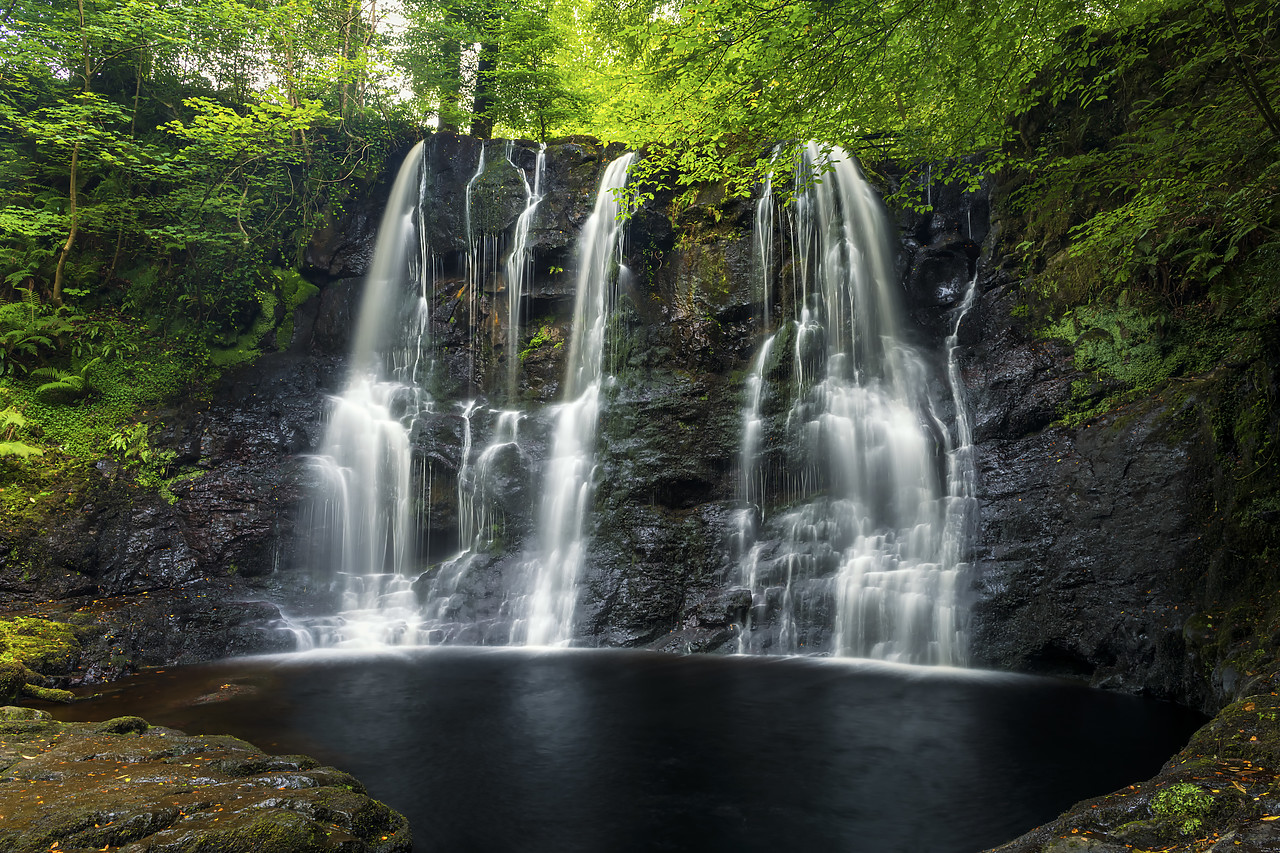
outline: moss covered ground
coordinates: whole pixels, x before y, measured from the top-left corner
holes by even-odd
[[[77,662],[81,651],[80,642],[72,626],[65,623],[34,617],[19,616],[0,620],[0,700],[11,701],[21,695],[52,701],[70,701],[72,697],[68,691],[46,686],[44,676],[67,673]]]

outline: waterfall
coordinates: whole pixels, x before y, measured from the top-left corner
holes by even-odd
[[[764,519],[766,496],[766,482],[758,464],[764,425],[762,407],[764,384],[764,371],[768,363],[776,335],[770,335],[760,347],[747,380],[746,402],[744,406],[741,448],[739,459],[739,489],[744,505],[738,512],[736,535],[738,548],[741,581],[748,590],[757,587],[761,545],[755,541],[758,528]],[[739,636],[738,653],[750,653],[751,615],[749,611]]]
[[[316,469],[322,484],[303,546],[340,600],[337,618],[313,632],[319,645],[373,643],[521,643],[542,646],[570,644],[588,544],[597,467],[597,426],[609,382],[604,356],[622,267],[624,229],[618,213],[634,154],[608,164],[578,240],[573,313],[561,401],[544,417],[518,409],[520,317],[532,274],[531,228],[545,194],[545,146],[523,179],[524,203],[506,253],[485,199],[496,199],[504,217],[519,203],[520,181],[486,174],[484,150],[466,190],[465,296],[451,285],[450,298],[471,299],[466,353],[447,353],[453,374],[480,347],[477,316],[498,317],[487,297],[505,287],[505,367],[490,359],[504,344],[497,332],[459,402],[436,403],[426,391],[436,358],[429,335],[436,269],[422,223],[422,202],[428,181],[422,144],[413,148],[395,180],[366,282],[344,390],[334,399]],[[976,276],[951,318],[944,351],[928,358],[907,339],[895,263],[896,244],[880,201],[848,153],[811,144],[802,153],[791,204],[775,205],[772,173],[756,209],[750,283],[760,299],[761,338],[748,370],[741,406],[732,558],[742,614],[737,650],[744,653],[829,653],[917,663],[962,664],[966,658],[966,626],[961,593],[976,516],[976,467],[959,363],[961,329],[976,299]],[[434,491],[456,488],[458,551],[451,559],[429,565],[418,545]],[[545,437],[539,498],[527,501],[533,463]],[[511,147],[489,150],[490,168],[514,168]],[[452,436],[447,453],[436,452],[439,435]],[[439,478],[457,455],[457,478]],[[415,442],[433,441],[428,453],[411,454]],[[516,542],[508,544],[508,512]],[[527,522],[535,532],[522,546]]]
[[[603,359],[607,324],[613,308],[615,285],[621,261],[623,226],[618,195],[625,186],[633,154],[626,154],[611,163],[604,173],[592,213],[583,228],[580,242],[574,313],[565,384],[565,399],[556,412],[552,454],[545,470],[539,520],[540,549],[533,563],[533,587],[528,599],[524,638],[528,645],[564,645],[571,639],[578,581],[586,553],[585,523],[592,493],[596,432],[602,386],[605,379]]]
[[[953,584],[970,569],[968,549],[976,537],[977,513],[977,471],[970,413],[965,396],[959,361],[959,338],[961,327],[976,298],[978,277],[976,269],[957,312],[951,333],[946,340],[948,386],[954,402],[956,437],[947,459],[948,491],[942,564]],[[962,642],[967,633],[960,607],[959,590],[950,590],[949,594],[953,609],[954,635]],[[963,663],[965,650],[962,646],[956,651],[955,658]]]
[[[772,167],[767,174],[763,186],[761,196],[757,203],[754,220],[753,237],[753,259],[760,285],[762,328],[770,329],[770,312],[773,300],[772,276],[773,272],[774,221],[773,172]],[[775,150],[774,159],[778,156]]]
[[[408,154],[396,178],[381,222],[371,267],[366,279],[351,355],[351,367],[345,390],[333,402],[320,454],[314,460],[322,485],[312,508],[308,543],[312,568],[330,578],[341,598],[341,613],[328,642],[397,642],[414,639],[410,627],[416,616],[416,603],[410,585],[416,550],[417,527],[409,435],[414,420],[431,409],[432,401],[420,385],[428,365],[428,347],[430,261],[421,224],[423,144],[418,142]]]
[[[508,259],[506,277],[508,322],[507,335],[507,397],[509,404],[516,399],[519,364],[520,316],[526,283],[532,278],[532,256],[529,245],[529,235],[535,213],[542,199],[542,185],[545,172],[546,144],[542,143],[537,154],[532,188],[525,178],[526,205],[516,222],[512,251]]]
[[[966,425],[955,443],[934,414],[929,369],[922,355],[902,339],[890,228],[877,196],[847,152],[808,144],[798,169],[792,220],[795,315],[786,332],[793,338],[789,409],[782,430],[789,474],[782,506],[770,522],[771,540],[740,548],[739,578],[752,592],[752,603],[739,645],[741,651],[820,652],[920,663],[955,664],[964,662],[964,635],[956,604],[964,536],[972,510],[973,484],[961,471],[973,461]],[[760,372],[774,338],[768,339],[753,369],[744,406],[743,471],[752,472],[759,441]],[[744,480],[743,497],[749,513],[755,486]],[[959,394],[958,376],[952,378],[953,397]]]
[[[499,464],[504,452],[513,451],[520,457],[520,422],[525,413],[517,410],[492,411],[473,400],[462,406],[462,448],[457,483],[459,552],[421,580],[422,628],[427,643],[451,642],[462,639],[485,643],[509,640],[509,627],[504,619],[485,619],[483,625],[468,625],[459,617],[462,582],[500,536],[499,491]],[[525,187],[525,206],[518,217],[506,269],[507,305],[507,399],[515,401],[520,335],[520,309],[526,281],[530,276],[533,258],[528,235],[540,200],[548,146],[541,146],[535,161],[533,186],[512,160],[513,143],[508,142],[503,157],[520,176]],[[497,415],[489,442],[472,461],[472,442],[477,417]],[[480,165],[466,186],[467,232],[471,234],[471,189],[484,172],[484,155],[481,151]],[[467,269],[479,269],[482,263],[479,247],[484,243],[471,235]]]

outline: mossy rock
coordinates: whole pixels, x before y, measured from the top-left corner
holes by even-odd
[[[52,719],[51,715],[44,710],[15,706],[0,706],[0,723],[31,721],[47,721]]]
[[[28,674],[27,668],[15,661],[7,660],[0,660],[0,702],[9,702],[15,700],[21,693],[27,682]]]
[[[0,848],[15,853],[118,848],[189,853],[318,853],[341,850],[350,853],[410,853],[412,837],[405,818],[362,793],[358,780],[304,756],[268,755],[250,744],[228,736],[192,737],[164,727],[150,727],[138,717],[122,717],[102,723],[62,723],[37,716],[0,723],[9,750],[0,750]],[[0,721],[10,714],[27,717],[21,709],[0,709]]]
[[[28,683],[22,689],[23,694],[43,701],[63,703],[69,703],[75,699],[74,694],[66,690],[46,687]]]
[[[0,661],[16,662],[35,672],[46,674],[67,672],[74,666],[81,652],[81,647],[73,627],[65,623],[33,617],[17,617],[10,619],[0,619]]]
[[[123,716],[104,721],[96,726],[96,731],[101,733],[120,734],[129,734],[146,732],[150,726],[145,720],[137,716]]]
[[[80,656],[81,648],[73,627],[65,623],[33,617],[16,617],[0,621],[0,702],[14,701],[20,694],[52,702],[70,702],[75,697],[68,691],[46,686],[41,675],[65,673],[73,668]]]
[[[518,170],[504,157],[494,150],[486,152],[487,160],[484,172],[471,184],[471,218],[470,223],[473,235],[490,235],[502,232],[514,222],[525,206],[525,183]]]

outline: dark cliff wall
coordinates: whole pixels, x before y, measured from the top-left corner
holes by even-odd
[[[1207,695],[1182,635],[1185,621],[1197,608],[1197,566],[1203,551],[1203,512],[1210,499],[1209,452],[1195,426],[1194,400],[1147,400],[1073,428],[1054,424],[1079,376],[1063,346],[1034,337],[1013,311],[1019,283],[1002,270],[987,273],[965,356],[965,376],[973,404],[982,500],[972,630],[976,663],[992,667],[1086,679],[1093,683],[1201,704]]]

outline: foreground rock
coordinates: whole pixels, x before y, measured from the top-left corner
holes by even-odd
[[[176,853],[196,850],[223,853],[310,853],[317,850],[350,853],[409,853],[412,841],[405,817],[366,795],[364,787],[354,777],[304,756],[268,756],[248,743],[229,736],[188,736],[176,730],[152,726],[137,717],[122,717],[102,723],[60,723],[39,710],[0,707],[0,849],[13,853],[117,849],[131,853]]]
[[[1167,762],[1156,777],[1105,796],[1082,801],[1056,819],[997,849],[991,853],[1118,853],[1130,850],[1157,850],[1172,853],[1269,853],[1280,850],[1280,726],[1276,723],[1280,708],[1275,676],[1255,682],[1251,694],[1232,703],[1196,733],[1184,749]]]

